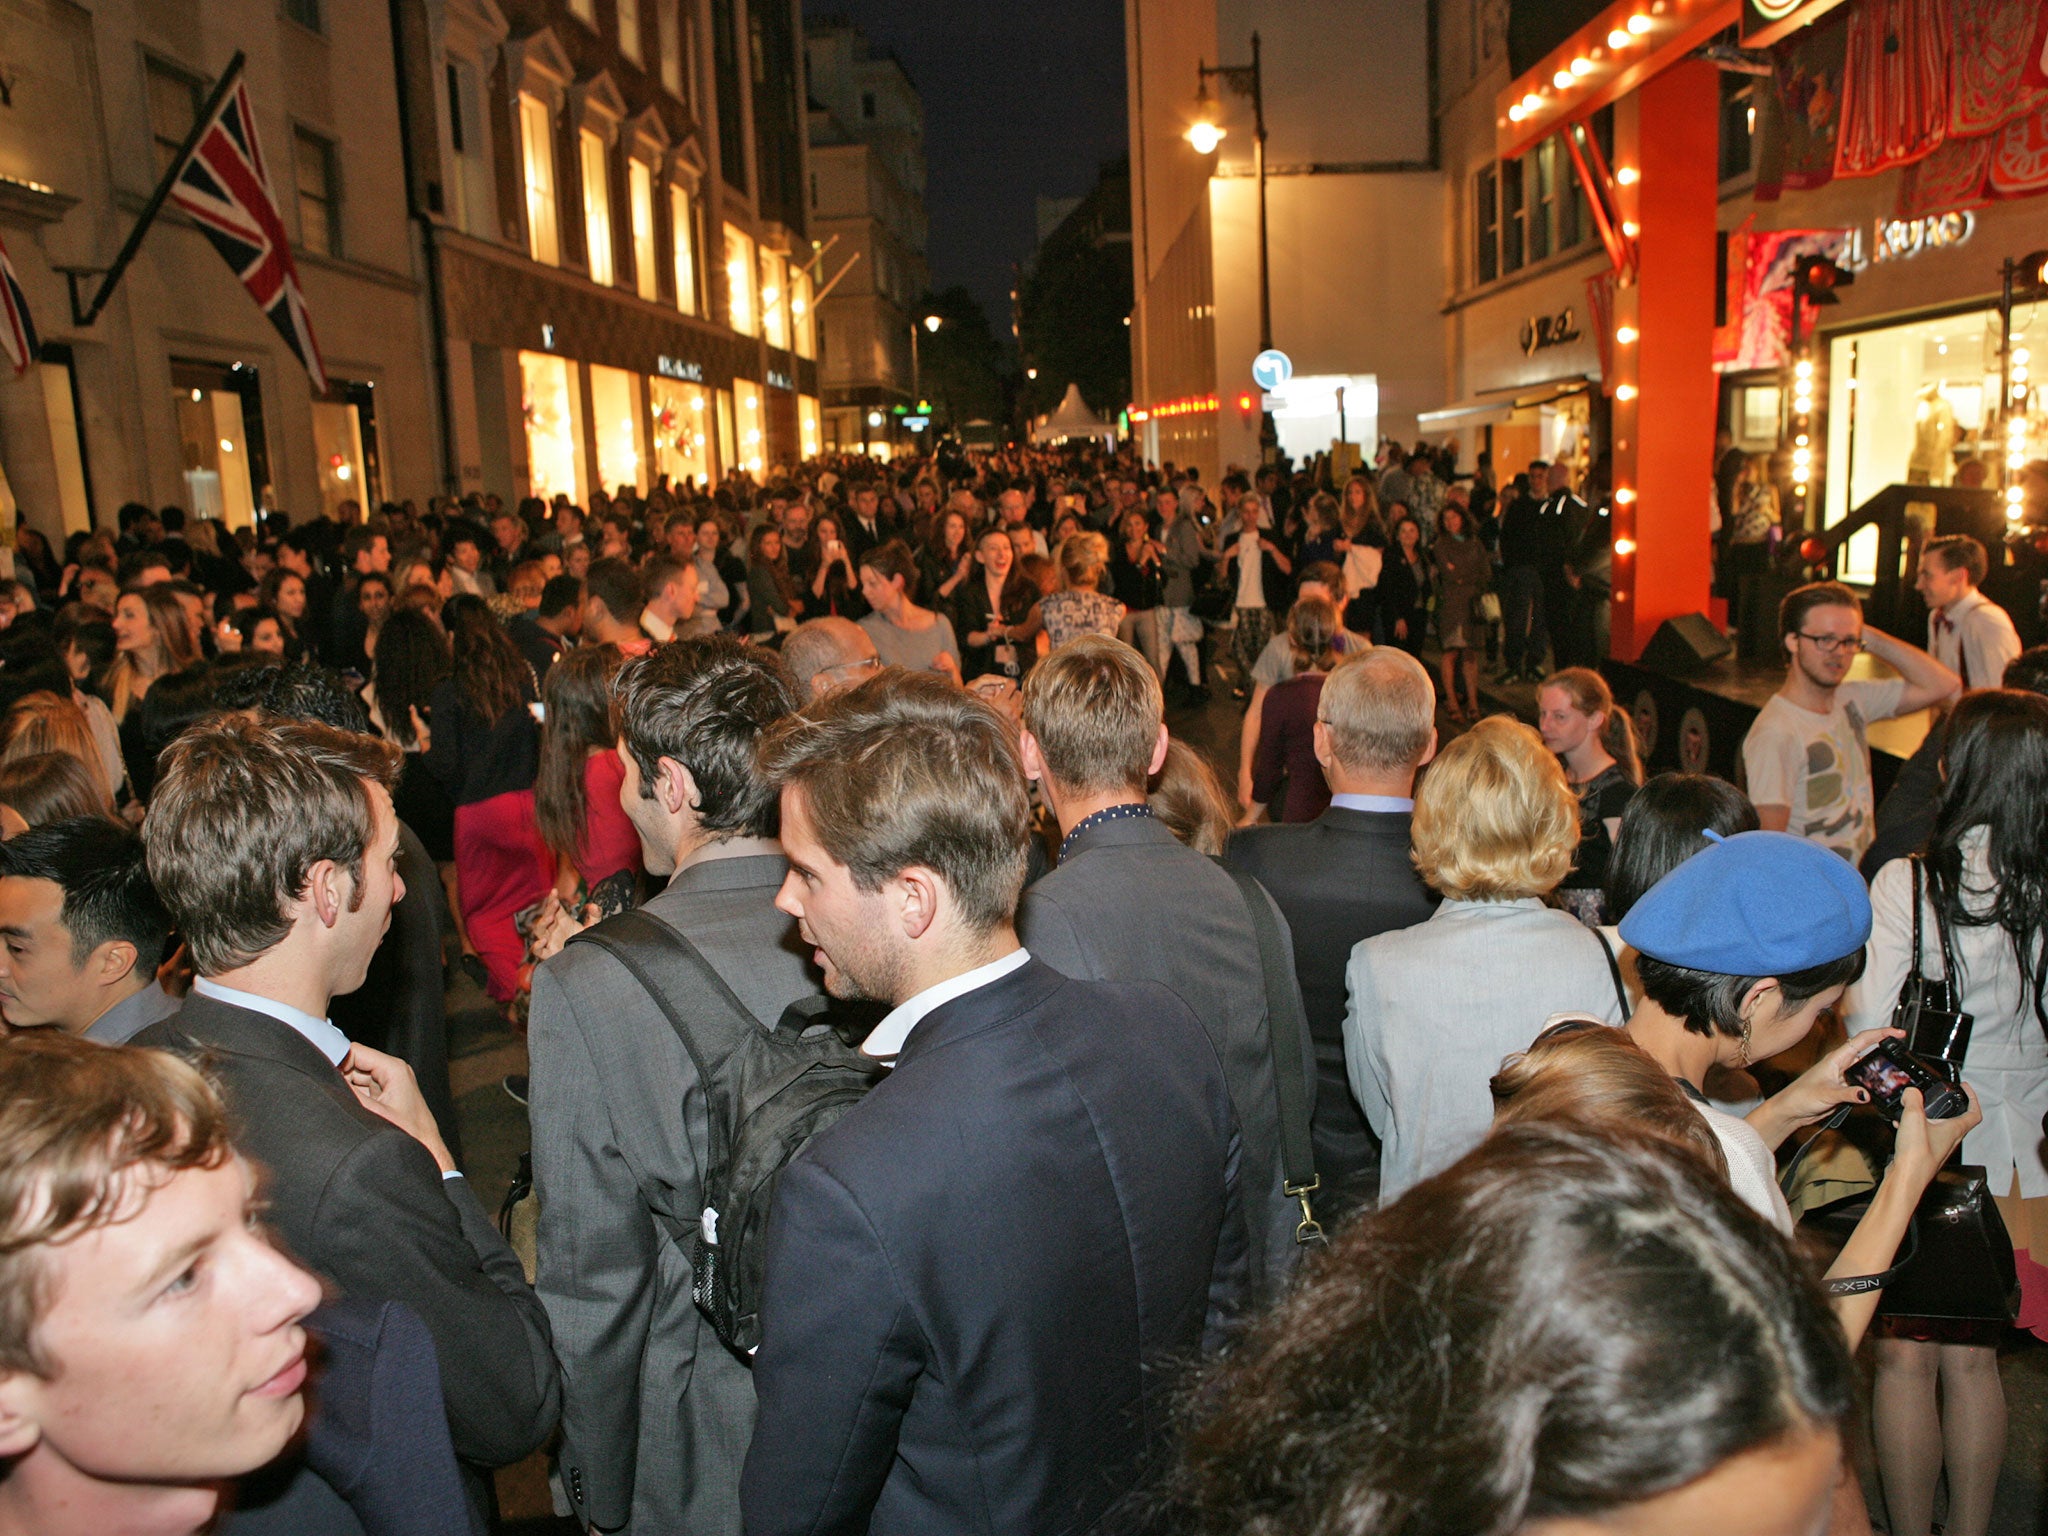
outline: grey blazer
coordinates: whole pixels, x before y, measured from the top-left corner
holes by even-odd
[[[1242,1137],[1242,1198],[1253,1289],[1270,1296],[1291,1272],[1297,1253],[1293,1236],[1300,1209],[1283,1194],[1266,995],[1255,929],[1237,885],[1217,863],[1179,842],[1161,821],[1143,817],[1103,822],[1081,833],[1056,869],[1025,890],[1018,916],[1018,935],[1035,956],[1072,979],[1161,983],[1177,993],[1199,1019],[1221,1062]],[[1283,938],[1288,937],[1287,919],[1273,907]]]
[[[580,1519],[606,1529],[739,1536],[738,1483],[756,1410],[750,1368],[726,1349],[692,1302],[690,1260],[670,1232],[697,1226],[708,1137],[704,1097],[690,1058],[669,1023],[617,961],[593,946],[576,943],[540,967],[535,975],[529,1031],[532,1156],[539,1203],[537,1289],[548,1314],[564,1374],[561,1479]],[[683,870],[645,909],[684,932],[757,1018],[773,1023],[790,1003],[819,992],[818,979],[791,920],[771,905],[788,866],[778,853],[702,861]]]
[[[1170,608],[1185,608],[1192,603],[1194,591],[1194,575],[1205,552],[1200,527],[1191,514],[1182,511],[1165,531],[1162,541],[1166,551],[1162,561],[1164,572],[1163,605]]]

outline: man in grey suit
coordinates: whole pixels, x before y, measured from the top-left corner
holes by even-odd
[[[1018,914],[1018,935],[1036,957],[1073,979],[1162,983],[1177,993],[1201,1021],[1223,1067],[1243,1139],[1243,1204],[1253,1287],[1270,1295],[1293,1269],[1300,1209],[1283,1191],[1268,1004],[1254,921],[1238,885],[1218,864],[1179,841],[1148,809],[1145,783],[1164,761],[1168,744],[1159,679],[1135,649],[1105,636],[1082,636],[1059,647],[1030,674],[1024,688],[1021,754],[1026,773],[1036,780],[1064,835],[1056,868],[1025,890]],[[1285,938],[1286,922],[1275,907],[1274,920]]]
[[[1349,1088],[1342,1032],[1347,1008],[1346,969],[1354,946],[1368,937],[1422,923],[1438,901],[1413,868],[1410,831],[1415,776],[1436,751],[1435,694],[1426,669],[1407,653],[1389,645],[1347,657],[1322,686],[1314,746],[1332,793],[1331,806],[1313,822],[1248,827],[1233,834],[1224,853],[1227,866],[1258,878],[1286,914],[1293,935],[1295,964],[1318,1067],[1312,1136],[1320,1187],[1314,1208],[1324,1221],[1375,1203],[1380,1148]]]
[[[539,968],[534,981],[529,1035],[532,1154],[539,1207],[537,1287],[552,1323],[565,1378],[561,1478],[579,1519],[595,1528],[738,1536],[738,1481],[756,1409],[750,1367],[725,1347],[693,1304],[689,1250],[676,1239],[700,1222],[709,1137],[704,1090],[680,1037],[619,960],[589,943],[574,943]],[[788,868],[777,839],[777,796],[754,772],[759,732],[798,708],[798,698],[777,657],[726,635],[676,642],[628,664],[616,685],[623,713],[621,804],[639,833],[647,869],[671,880],[642,910],[683,932],[758,1022],[773,1024],[790,1004],[821,992],[794,923],[772,904]],[[729,1010],[702,996],[668,996],[670,1009],[729,1021]]]

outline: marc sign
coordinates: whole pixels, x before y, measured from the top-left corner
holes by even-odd
[[[1532,355],[1538,351],[1580,339],[1582,332],[1577,323],[1574,310],[1570,305],[1555,314],[1532,317],[1524,321],[1520,330],[1520,343],[1525,355]]]
[[[659,375],[683,381],[702,382],[703,378],[702,364],[683,360],[666,354],[656,357],[656,370]]]

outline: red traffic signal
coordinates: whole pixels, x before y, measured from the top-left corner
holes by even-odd
[[[1855,274],[1824,257],[1812,256],[1799,259],[1794,271],[1793,284],[1795,291],[1809,302],[1816,304],[1832,304],[1840,301],[1836,290],[1853,285]]]
[[[1817,536],[1808,536],[1802,540],[1799,546],[1799,555],[1802,561],[1811,565],[1818,565],[1825,562],[1828,552],[1825,542]]]

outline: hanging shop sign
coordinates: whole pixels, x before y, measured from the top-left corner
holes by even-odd
[[[1879,220],[1875,222],[1871,261],[1880,262],[1913,257],[1928,251],[1961,245],[1970,239],[1975,229],[1975,213],[1965,210],[1903,220]]]
[[[700,363],[681,359],[665,354],[656,356],[656,372],[661,376],[688,382],[703,382],[703,369]]]
[[[1538,351],[1580,339],[1583,333],[1577,324],[1574,307],[1568,306],[1555,314],[1532,317],[1524,321],[1520,330],[1520,343],[1525,355],[1533,355]]]
[[[1766,47],[1792,32],[1809,25],[1840,4],[1843,0],[1744,0],[1740,26],[1740,44],[1747,49],[1758,49]]]

